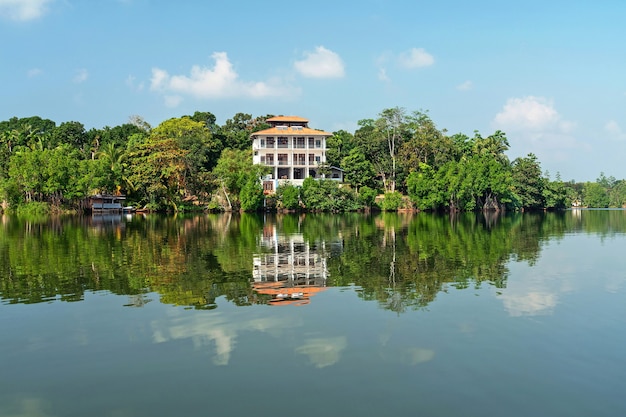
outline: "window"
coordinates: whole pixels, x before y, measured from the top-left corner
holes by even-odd
[[[288,142],[289,142],[287,137],[278,137],[278,148],[288,148]]]
[[[260,146],[261,148],[265,148],[265,138],[261,138],[260,141]]]
[[[269,148],[274,148],[275,140],[275,138],[273,137],[268,137],[266,141],[266,147]]]
[[[309,137],[308,140],[308,147],[310,148],[314,148],[314,141],[315,141],[313,137]]]
[[[322,140],[318,139],[316,140],[315,141],[315,147],[317,148],[321,148],[321,141]]]

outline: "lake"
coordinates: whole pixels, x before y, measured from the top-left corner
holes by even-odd
[[[26,220],[5,216],[0,218],[0,416],[22,417],[43,416],[276,416],[625,416],[626,408],[626,210],[573,210],[558,213],[470,214],[447,215],[382,213],[378,214],[235,215],[223,214],[167,217],[156,215],[112,215]]]

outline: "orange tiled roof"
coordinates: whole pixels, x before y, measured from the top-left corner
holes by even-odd
[[[295,136],[310,136],[315,135],[332,136],[332,133],[330,133],[305,127],[298,128],[288,127],[273,127],[264,130],[258,131],[253,133],[252,136],[266,135],[271,136],[288,136],[286,135]]]
[[[285,287],[285,281],[280,281],[276,282],[258,282],[254,283],[253,288],[258,294],[270,295],[273,299],[269,300],[269,305],[302,305],[310,303],[310,297],[321,291],[325,291],[328,287],[303,286]]]
[[[270,118],[266,119],[267,122],[301,122],[308,123],[308,119],[297,116],[277,116]]]

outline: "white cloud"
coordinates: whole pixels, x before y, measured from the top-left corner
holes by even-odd
[[[626,132],[623,131],[621,127],[616,121],[612,120],[610,120],[605,124],[604,128],[605,130],[611,138],[616,140],[625,141],[626,139]]]
[[[174,108],[178,107],[183,100],[183,97],[176,95],[168,95],[164,96],[164,102],[166,106],[170,108]]]
[[[165,70],[158,68],[153,68],[152,73],[150,89],[161,93],[168,97],[169,104],[173,104],[172,98],[176,95],[179,104],[185,95],[201,99],[243,97],[257,98],[278,97],[285,97],[297,94],[299,90],[286,87],[281,80],[275,79],[264,82],[258,81],[250,82],[240,80],[238,75],[225,52],[214,52],[211,57],[216,61],[213,68],[202,67],[195,65],[191,68],[190,75],[171,75]]]
[[[27,75],[29,78],[33,78],[38,76],[42,74],[43,72],[41,69],[37,68],[33,68],[27,71]]]
[[[576,124],[563,118],[556,109],[551,101],[542,97],[528,96],[520,98],[510,98],[492,121],[492,127],[505,132],[509,139],[514,156],[524,156],[532,152],[543,162],[562,165],[563,162],[572,160],[574,151],[589,151],[590,145],[577,139],[574,130]]]
[[[433,65],[435,61],[434,57],[430,54],[423,48],[412,48],[411,50],[401,53],[398,59],[401,66],[408,69],[412,69],[416,68],[425,67]]]
[[[378,73],[378,77],[380,81],[387,82],[391,81],[390,80],[386,72],[386,69],[384,68],[380,68]]]
[[[53,0],[0,0],[0,16],[17,21],[26,21],[36,19],[44,15],[47,11],[47,4]]]
[[[493,125],[499,128],[513,130],[529,130],[540,131],[547,130],[565,133],[571,130],[573,123],[563,120],[555,108],[552,102],[542,97],[527,96],[522,98],[512,98],[507,101],[502,110],[495,117]]]
[[[89,75],[87,70],[83,68],[77,70],[73,79],[74,83],[82,83],[87,80],[88,76]]]
[[[295,69],[302,75],[309,78],[340,78],[345,75],[345,71],[343,62],[338,54],[319,45],[315,50],[315,52],[305,52],[305,57],[303,60],[297,61],[294,64]]]
[[[472,81],[468,80],[464,82],[458,85],[457,84],[457,89],[461,91],[467,91],[472,89],[473,88],[473,84]]]

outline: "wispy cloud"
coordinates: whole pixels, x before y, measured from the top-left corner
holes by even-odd
[[[45,14],[48,10],[48,4],[54,0],[0,0],[0,17],[1,17],[16,21],[27,21],[39,18]]]
[[[174,108],[178,107],[183,100],[183,97],[182,97],[178,95],[165,95],[164,98],[165,107]]]
[[[296,89],[290,88],[277,78],[266,81],[244,81],[240,79],[232,64],[229,60],[226,52],[216,52],[212,54],[215,64],[212,68],[195,65],[191,68],[189,75],[171,75],[165,70],[158,68],[153,68],[150,86],[151,91],[162,93],[170,105],[181,102],[185,96],[189,96],[202,99],[245,97],[258,99],[272,97],[288,97],[300,92]],[[171,99],[176,96],[176,100]]]
[[[457,86],[457,90],[463,91],[467,91],[473,89],[473,85],[472,81],[468,80],[458,85]]]
[[[88,78],[89,74],[87,70],[83,68],[76,70],[73,80],[76,83],[81,83],[85,82]]]
[[[434,57],[423,48],[413,48],[409,50],[401,53],[398,58],[398,61],[401,67],[408,69],[412,69],[431,66],[435,63]]]
[[[386,51],[377,57],[376,61],[376,65],[378,68],[378,80],[389,83],[392,79],[387,71],[387,66],[394,64],[398,67],[404,70],[414,70],[414,69],[427,67],[433,65],[435,61],[434,57],[423,48],[412,48],[412,49],[399,53],[394,53],[390,51]]]
[[[378,74],[378,79],[381,81],[385,82],[389,82],[390,80],[388,76],[385,68],[380,68]]]
[[[33,68],[27,71],[27,77],[30,78],[34,78],[42,74],[43,72],[41,69],[37,68]]]
[[[137,83],[136,81],[136,77],[132,76],[134,75],[130,75],[126,78],[125,82],[128,87],[132,90],[137,91],[142,91],[144,88],[144,83],[142,82]]]
[[[314,52],[304,52],[304,59],[295,62],[294,67],[302,76],[310,78],[342,78],[345,74],[345,70],[343,62],[338,54],[322,46],[317,46]]]
[[[626,141],[626,134],[618,123],[613,120],[611,120],[606,123],[604,127],[605,131],[611,139],[622,141]]]

